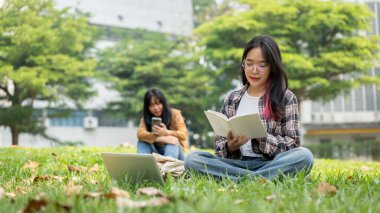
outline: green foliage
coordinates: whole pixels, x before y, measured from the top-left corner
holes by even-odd
[[[237,9],[230,8],[229,12],[217,17],[213,20],[198,27],[195,32],[200,37],[200,44],[205,46],[206,61],[219,72],[220,89],[225,91],[231,88],[231,79],[238,79],[241,56],[246,43],[255,36],[265,34],[272,36],[279,44],[290,83],[290,87],[296,94],[300,100],[307,99],[330,99],[339,94],[363,83],[380,83],[379,78],[368,75],[368,70],[378,61],[379,41],[379,36],[363,32],[370,32],[370,24],[374,16],[365,4],[351,3],[333,0],[328,1],[298,0],[274,0],[268,1],[242,0],[237,2]]]
[[[79,104],[95,93],[91,89],[89,78],[94,77],[95,61],[87,58],[88,51],[93,45],[95,34],[94,28],[88,25],[88,16],[81,13],[72,13],[68,8],[61,10],[55,8],[52,0],[6,0],[0,10],[0,101],[11,105],[9,107],[0,109],[0,125],[11,127],[13,144],[17,144],[19,132],[35,132],[38,120],[33,119],[34,102],[38,100],[63,103],[70,99]],[[43,128],[39,128],[38,132],[43,134]]]
[[[122,113],[130,120],[138,121],[142,117],[143,103],[143,97],[148,88],[156,87],[162,90],[168,101],[171,106],[178,109],[183,113],[188,127],[191,133],[196,132],[196,133],[206,135],[209,128],[203,112],[213,102],[217,102],[219,97],[213,95],[214,88],[212,84],[216,73],[204,67],[199,61],[201,57],[195,46],[191,42],[179,37],[170,37],[166,35],[142,30],[129,30],[123,33],[117,32],[115,34],[120,33],[121,41],[114,46],[103,51],[99,54],[100,56],[99,68],[110,74],[105,78],[112,83],[112,87],[118,90],[122,97],[122,101],[111,103],[110,108]],[[203,137],[203,143],[208,143],[211,141]],[[208,144],[201,144],[207,146]]]
[[[64,211],[58,207],[57,203],[67,205],[74,212],[192,212],[251,212],[253,207],[258,212],[297,212],[301,210],[307,212],[376,212],[380,207],[379,183],[380,175],[380,162],[347,161],[316,159],[313,169],[308,177],[301,173],[295,177],[287,177],[270,181],[265,181],[259,178],[247,179],[239,183],[228,180],[217,181],[211,178],[192,173],[185,177],[177,180],[169,179],[165,185],[158,188],[171,198],[169,204],[161,207],[148,206],[144,209],[125,208],[121,210],[115,199],[85,197],[85,193],[107,193],[114,187],[129,191],[133,200],[146,201],[146,197],[135,195],[137,188],[151,186],[147,184],[139,186],[125,185],[117,185],[110,180],[100,154],[102,152],[135,152],[134,149],[104,147],[100,148],[90,147],[85,148],[65,147],[35,149],[21,148],[4,148],[0,150],[0,187],[7,193],[16,193],[14,201],[4,195],[0,196],[0,212],[18,212],[27,205],[28,201],[44,193],[48,203],[46,211],[51,212]],[[95,164],[99,164],[99,172],[73,172],[68,170],[68,164],[90,168]],[[331,195],[318,192],[317,186],[322,183],[328,183],[337,187],[336,193]],[[73,185],[81,188],[81,195],[68,195],[65,190]],[[41,164],[33,170],[23,166],[30,160]],[[43,176],[51,177],[58,176],[62,180],[52,179],[33,181],[33,178]]]

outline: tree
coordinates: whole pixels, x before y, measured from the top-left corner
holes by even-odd
[[[95,61],[87,58],[87,51],[93,46],[94,36],[94,28],[88,25],[88,17],[81,13],[71,13],[69,8],[59,10],[55,8],[52,0],[6,0],[0,9],[0,100],[2,105],[0,109],[0,125],[9,127],[12,134],[12,144],[17,146],[20,133],[44,134],[43,126],[39,125],[34,106],[35,101],[45,101],[65,104],[66,100],[72,100],[79,104],[95,92],[91,90],[89,77],[94,77]]]
[[[190,130],[190,134],[196,133],[202,136],[196,143],[197,145],[208,146],[204,144],[209,141],[205,137],[208,132],[208,123],[204,116],[203,110],[207,109],[210,102],[218,100],[220,98],[212,95],[214,89],[212,83],[214,79],[214,73],[207,69],[199,63],[200,57],[193,44],[184,38],[170,36],[158,33],[150,32],[143,30],[129,30],[117,35],[122,39],[113,47],[105,50],[100,53],[99,69],[103,70],[110,74],[106,80],[112,82],[112,87],[121,93],[122,100],[111,103],[110,108],[131,120],[139,121],[142,116],[143,100],[143,96],[147,89],[153,87],[157,87],[161,89],[167,98],[170,105],[181,110],[184,115],[187,125]]]
[[[216,69],[219,77],[217,81],[221,92],[229,90],[235,86],[231,83],[231,79],[239,79],[241,56],[246,43],[255,36],[265,34],[272,36],[277,42],[282,50],[283,60],[289,79],[290,87],[297,96],[300,102],[305,99],[315,100],[320,99],[329,100],[339,94],[363,83],[380,83],[378,77],[372,77],[366,72],[378,61],[379,37],[366,32],[370,32],[370,24],[374,16],[365,4],[349,3],[335,0],[325,1],[303,0],[272,0],[268,1],[242,0],[236,2],[236,6],[228,12],[200,26],[196,30],[200,44],[205,47],[205,54],[206,62],[212,67]]]

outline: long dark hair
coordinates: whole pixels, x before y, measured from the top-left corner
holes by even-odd
[[[143,113],[144,121],[148,131],[151,131],[152,127],[152,117],[154,117],[154,115],[150,112],[149,107],[152,98],[156,98],[163,106],[163,109],[161,117],[162,121],[166,125],[169,130],[170,127],[172,114],[169,106],[164,95],[163,94],[158,88],[151,88],[145,93],[144,100],[144,106]]]
[[[252,49],[256,48],[260,48],[262,52],[266,62],[269,64],[270,72],[268,80],[266,83],[266,87],[263,99],[265,101],[264,112],[263,114],[265,119],[273,119],[277,120],[282,118],[281,117],[284,113],[285,108],[284,99],[285,92],[288,87],[288,80],[285,71],[284,65],[282,64],[281,53],[279,48],[276,42],[269,36],[264,35],[255,37],[250,41],[246,45],[243,54],[241,64],[246,59],[247,55]],[[243,85],[249,84],[249,83],[245,75],[244,68],[240,65],[241,73],[241,77]]]

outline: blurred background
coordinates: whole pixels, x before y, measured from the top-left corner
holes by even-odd
[[[230,91],[240,88],[240,61],[245,44],[254,36],[265,34],[272,36],[280,46],[289,81],[289,87],[297,96],[300,105],[303,145],[310,148],[316,157],[349,159],[380,160],[380,77],[379,55],[380,1],[298,0],[270,0],[265,2],[254,0],[87,0],[0,0],[0,147],[15,145],[38,147],[68,145],[103,146],[136,145],[136,129],[142,115],[143,95],[148,88],[157,87],[163,91],[170,105],[182,111],[189,131],[190,145],[202,148],[213,148],[214,135],[203,112],[208,109],[219,110],[223,99]]]

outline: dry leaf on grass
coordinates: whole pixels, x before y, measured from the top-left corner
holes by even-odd
[[[89,184],[94,185],[98,184],[98,181],[92,178],[91,177],[88,181],[88,183],[91,183]],[[87,182],[87,181],[86,180],[86,182]]]
[[[318,192],[323,195],[330,195],[332,196],[336,194],[337,193],[337,189],[336,186],[332,185],[331,185],[328,183],[320,183],[322,184],[318,184],[316,187],[317,192]]]
[[[35,182],[40,182],[52,180],[56,180],[60,182],[64,181],[63,180],[63,177],[59,176],[42,175],[41,175],[39,176],[32,176],[32,182],[37,183]]]
[[[26,207],[21,210],[20,212],[25,213],[30,213],[34,212],[43,211],[48,203],[45,198],[35,198],[37,199],[33,199],[29,200],[29,201]]]
[[[364,172],[370,171],[373,169],[368,167],[364,165],[363,165],[360,169]]]
[[[235,205],[238,205],[244,202],[244,200],[240,199],[236,200],[234,202]]]
[[[165,197],[156,197],[158,198],[153,198],[149,200],[139,201],[130,200],[129,198],[116,198],[117,202],[117,206],[120,208],[126,207],[133,208],[144,208],[150,206],[162,206],[167,204],[171,202],[170,201],[169,198]]]
[[[15,201],[16,199],[16,194],[12,192],[8,192],[10,193],[4,193],[5,197],[9,198],[10,199],[12,200],[10,201]]]
[[[25,194],[25,188],[23,187],[17,187],[16,189],[16,193],[21,194]]]
[[[64,190],[68,196],[73,195],[73,194],[76,195],[80,194],[82,190],[83,186],[78,185],[76,186],[72,185],[70,186],[71,185],[64,187]]]
[[[70,180],[69,178],[68,185],[69,186],[74,186],[75,184],[75,180],[71,178]]]
[[[68,165],[68,170],[74,172],[81,173],[79,172],[83,172],[86,170],[82,167],[73,165]]]
[[[100,168],[98,164],[94,164],[89,170],[89,172],[96,172],[100,171]]]
[[[61,209],[67,212],[70,212],[72,208],[70,205],[61,204],[57,202],[49,202],[46,198],[45,200],[44,194],[42,194],[33,199],[30,199],[28,203],[24,208],[19,211],[22,213],[30,213],[44,211],[47,205],[51,204],[55,206],[57,212],[62,212]]]
[[[146,188],[141,188],[136,191],[136,194],[139,195],[144,194],[150,196],[156,196],[161,197],[165,196],[165,194],[159,190],[153,187],[148,187]]]
[[[68,170],[70,171],[79,173],[84,172],[96,172],[100,171],[100,168],[98,164],[94,164],[91,168],[87,169],[89,168],[83,166],[69,165],[68,166]]]
[[[34,170],[34,169],[40,165],[40,163],[38,162],[33,161],[29,160],[24,164],[23,168],[30,169]]]
[[[272,193],[272,194],[266,197],[267,202],[268,201],[271,201],[275,199],[276,198],[276,194],[274,193]]]
[[[111,191],[107,193],[104,194],[105,197],[111,199],[120,198],[118,197],[123,198],[129,198],[130,196],[129,192],[122,190],[119,189],[115,187],[113,187]]]
[[[260,178],[259,183],[262,184],[268,183],[267,182],[267,180],[265,178],[261,177]]]
[[[83,192],[83,197],[86,198],[95,198],[103,196],[102,195],[102,193],[98,192],[85,192],[84,194]]]

